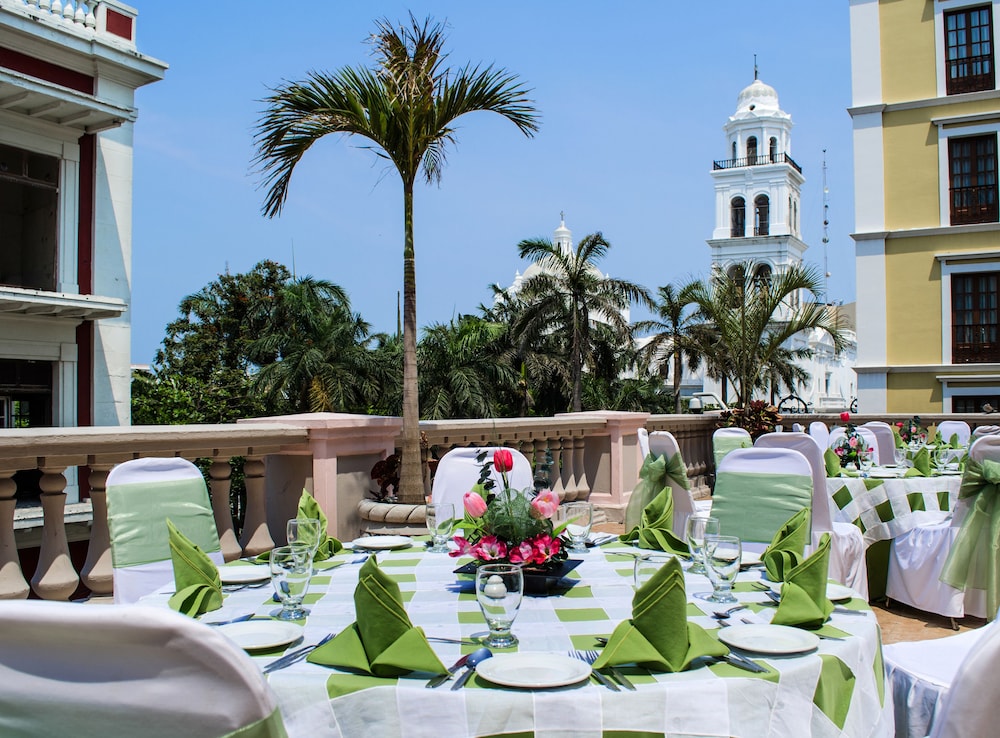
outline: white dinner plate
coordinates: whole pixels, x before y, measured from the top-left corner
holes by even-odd
[[[826,594],[828,599],[835,602],[849,600],[854,597],[854,591],[850,588],[837,583],[829,582],[827,586]],[[767,582],[773,591],[780,594],[783,582]]]
[[[412,539],[407,536],[379,535],[360,537],[351,542],[352,548],[371,550],[389,550],[406,548],[412,546]]]
[[[899,476],[895,468],[876,468],[871,470],[869,477],[886,479],[891,478],[896,478]]]
[[[744,624],[732,626],[718,630],[719,640],[729,646],[758,653],[779,655],[801,653],[816,649],[819,644],[819,638],[813,634],[794,627],[768,624]]]
[[[258,582],[266,580],[270,578],[270,569],[268,565],[246,565],[244,566],[224,566],[219,568],[220,579],[222,584],[238,584]]]
[[[215,630],[221,633],[245,650],[250,651],[275,648],[292,643],[303,637],[304,630],[300,625],[274,620],[249,620],[218,626]]]
[[[589,678],[592,670],[589,664],[579,659],[559,654],[526,652],[511,654],[501,654],[482,661],[476,667],[477,674],[490,682],[504,686],[523,688],[553,688],[574,684]]]
[[[741,567],[748,567],[758,565],[762,563],[761,554],[762,553],[745,551],[741,553],[741,561],[740,563]]]

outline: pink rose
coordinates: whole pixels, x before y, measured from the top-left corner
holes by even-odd
[[[850,419],[850,412],[846,411],[845,411],[840,414],[840,419],[845,422],[848,422]]]
[[[513,458],[510,450],[501,448],[502,449],[496,449],[493,456],[493,463],[494,467],[498,472],[505,473],[512,470],[513,464]]]
[[[857,447],[858,445],[858,441],[856,437],[851,437],[848,441],[849,445],[852,449]]]
[[[542,490],[538,494],[531,502],[531,512],[532,516],[540,519],[546,519],[550,518],[554,515],[559,504],[559,497],[551,490]]]
[[[511,547],[508,551],[509,561],[514,564],[519,564],[530,563],[533,559],[535,551],[530,541],[524,541],[516,546]]]
[[[464,495],[463,501],[465,510],[470,517],[475,518],[483,517],[487,509],[487,505],[485,501],[478,493],[470,491]]]

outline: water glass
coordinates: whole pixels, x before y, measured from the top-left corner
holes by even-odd
[[[933,454],[933,461],[938,473],[942,473],[946,471],[954,455],[954,450],[949,447],[941,447],[936,449]]]
[[[489,636],[483,640],[484,645],[493,648],[510,648],[517,644],[518,640],[510,631],[519,609],[523,594],[523,574],[520,564],[485,564],[478,567],[476,575],[476,589],[477,599],[489,630]]]
[[[866,476],[871,471],[873,464],[873,456],[872,452],[859,450],[858,453],[858,464],[859,470]]]
[[[294,518],[287,521],[286,526],[286,539],[288,545],[302,545],[308,547],[310,551],[310,558],[314,557],[321,542],[325,536],[318,519],[310,518]]]
[[[731,590],[740,568],[742,548],[740,538],[733,536],[710,535],[706,534],[704,541],[704,558],[707,570],[707,575],[713,587],[713,593],[707,600],[719,603],[726,603],[737,602],[737,598],[733,596]]]
[[[270,568],[272,585],[282,605],[281,611],[271,612],[272,617],[283,620],[300,620],[310,613],[302,604],[307,593],[312,572],[312,557],[311,550],[306,544],[294,544],[275,548],[270,552]]]
[[[707,573],[703,561],[702,549],[704,540],[707,535],[720,535],[720,524],[717,518],[701,515],[692,515],[686,520],[685,533],[685,539],[688,544],[692,559],[692,563],[688,571],[692,573]]]
[[[586,544],[591,530],[593,518],[593,508],[592,503],[583,501],[562,503],[557,509],[555,519],[556,525],[566,523],[565,531],[572,543],[568,550],[577,553],[583,553],[587,551]]]
[[[649,581],[650,578],[665,564],[674,557],[668,554],[656,553],[648,553],[635,556],[634,571],[634,589],[638,590]]]
[[[448,553],[450,549],[447,544],[450,539],[455,523],[455,509],[453,503],[431,503],[426,505],[426,523],[431,536],[431,546],[426,550],[437,553]]]

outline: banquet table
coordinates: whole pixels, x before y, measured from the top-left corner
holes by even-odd
[[[614,692],[592,680],[558,688],[526,689],[499,687],[475,675],[462,690],[426,689],[427,674],[388,679],[363,676],[303,661],[267,676],[279,703],[290,737],[334,738],[375,735],[421,738],[516,735],[543,738],[656,735],[741,736],[890,736],[894,730],[891,697],[886,694],[879,627],[867,603],[856,597],[838,605],[824,630],[844,640],[821,640],[817,649],[801,654],[764,656],[743,652],[771,671],[759,675],[722,663],[702,663],[680,673],[652,673],[635,666],[621,667],[638,689]],[[618,623],[631,617],[633,557],[637,549],[615,543],[574,556],[583,561],[552,595],[525,597],[513,628],[521,652],[566,654],[570,649],[598,649],[594,637],[609,636]],[[465,560],[426,552],[418,540],[411,548],[377,553],[379,565],[398,582],[409,618],[424,630],[445,666],[477,646],[434,640],[439,638],[471,640],[486,633],[471,580],[452,573]],[[311,612],[304,624],[302,643],[311,644],[350,625],[356,618],[353,597],[360,567],[368,554],[346,552],[318,565],[307,600]],[[223,607],[200,618],[206,622],[226,620],[252,611],[263,617],[277,611],[269,588],[247,588],[226,594]],[[721,607],[702,598],[712,588],[704,575],[685,574],[689,619],[717,635],[721,624],[708,615]],[[776,608],[753,582],[761,578],[763,569],[753,568],[740,574],[735,593],[757,620],[769,620]],[[282,653],[282,649],[262,654],[250,653],[262,668]],[[146,597],[143,604],[166,605],[169,590]]]

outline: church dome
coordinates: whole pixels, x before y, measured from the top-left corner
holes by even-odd
[[[751,112],[759,114],[780,112],[777,90],[756,78],[752,84],[743,89],[740,93],[738,99],[736,114]]]

